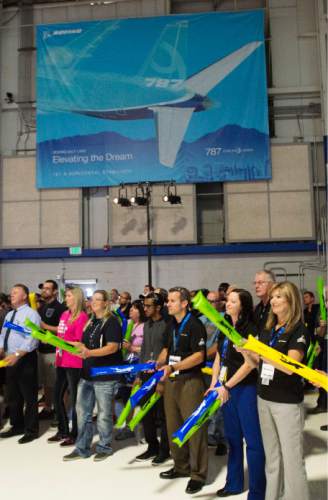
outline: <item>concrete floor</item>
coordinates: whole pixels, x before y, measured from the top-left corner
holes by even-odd
[[[120,495],[122,499],[148,500],[161,497],[165,499],[176,500],[189,497],[184,492],[188,480],[183,478],[171,481],[159,479],[159,473],[172,465],[171,461],[159,467],[154,467],[149,463],[139,463],[134,461],[134,457],[145,450],[145,445],[139,444],[134,439],[119,443],[114,442],[114,455],[102,462],[95,463],[92,458],[67,463],[62,461],[63,455],[70,452],[72,448],[62,448],[57,444],[48,444],[46,439],[54,433],[44,425],[40,439],[28,444],[18,445],[16,437],[0,440],[1,464],[1,476],[0,484],[2,496],[14,499],[21,497],[25,500],[59,500],[74,499],[83,500],[113,498]],[[312,500],[326,500],[327,494],[328,463],[327,458],[327,442],[328,432],[320,431],[320,426],[327,422],[327,415],[307,416],[305,428],[305,446],[306,466]],[[207,485],[194,498],[207,500],[216,498],[216,491],[224,485],[226,472],[226,457],[214,457],[214,449],[210,449],[210,464]],[[306,397],[306,407],[315,406],[316,395],[312,394]],[[238,500],[247,499],[247,490],[243,494],[232,497]]]

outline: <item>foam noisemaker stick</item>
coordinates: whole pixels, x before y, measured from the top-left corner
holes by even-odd
[[[152,375],[141,387],[141,388],[130,397],[131,407],[132,409],[136,407],[139,401],[145,396],[154,388],[155,388],[157,384],[164,374],[164,370],[159,370]]]
[[[318,277],[317,280],[317,291],[319,299],[320,311],[320,319],[324,321],[327,321],[327,311],[325,306],[324,293],[324,281],[322,277]]]
[[[284,368],[293,372],[328,391],[328,376],[312,369],[290,357],[259,341],[250,334],[246,340],[239,334],[229,322],[214,309],[205,298],[201,292],[198,292],[192,300],[194,307],[204,314],[211,322],[235,344],[239,347],[252,351]]]
[[[7,364],[9,363],[4,360],[0,360],[0,368],[3,368],[7,366]]]
[[[42,342],[47,343],[62,350],[69,352],[76,355],[80,353],[77,347],[74,346],[62,339],[53,334],[47,330],[40,329],[39,327],[27,318],[25,321],[26,326],[31,329],[31,336],[41,341]]]
[[[98,367],[94,367],[90,369],[90,374],[94,377],[103,375],[126,374],[136,374],[139,372],[150,370],[154,370],[156,366],[155,362],[150,363],[136,364],[132,365],[130,364],[125,365],[109,366]]]
[[[13,323],[6,321],[3,326],[3,327],[8,328],[22,334],[22,335],[26,337],[31,335],[31,332],[26,330],[22,327]]]
[[[157,402],[160,399],[161,395],[156,392],[144,403],[144,404],[128,424],[131,430],[133,431],[137,424],[141,423],[140,422],[144,417]],[[212,368],[209,366],[207,366],[201,369],[203,373],[208,375],[212,375]],[[212,363],[209,364],[212,365]]]
[[[181,448],[190,438],[194,433],[198,431],[201,426],[208,420],[210,416],[216,412],[222,402],[217,398],[217,392],[213,390],[214,391],[209,392],[202,402],[190,416],[189,416],[180,429],[173,434],[173,441]],[[220,387],[222,383],[218,382],[214,387]]]
[[[130,398],[129,399],[126,404],[118,418],[118,419],[115,425],[115,428],[122,428],[127,418],[132,410],[131,403],[131,396],[135,393],[140,389],[140,385],[136,384],[132,389]]]
[[[136,426],[157,402],[160,398],[162,396],[155,392],[143,405],[141,408],[132,419],[129,423],[130,430],[134,430]],[[205,367],[201,370],[205,374],[212,375],[212,368],[213,362],[207,362]],[[152,387],[147,391],[149,391],[157,384],[153,383]],[[158,380],[158,375],[156,375],[155,380]],[[148,382],[151,380],[149,378]],[[135,397],[137,398],[137,394]]]
[[[130,342],[132,334],[132,331],[134,326],[134,322],[131,320],[132,321],[128,322],[126,330],[124,337],[124,339],[126,342]],[[127,349],[123,348],[122,351],[123,356],[125,356],[127,353]]]
[[[135,428],[140,422],[144,417],[157,402],[161,397],[160,393],[154,392],[150,398],[146,401],[140,409],[134,416],[131,420],[128,425],[132,432]]]
[[[202,368],[202,373],[204,373],[206,375],[212,375],[213,369],[208,366],[204,366],[206,367]]]
[[[125,336],[128,324],[128,322],[125,316],[121,311],[120,308],[116,308],[118,309],[114,310],[114,313],[117,317],[120,323],[122,329],[122,333],[124,337]]]
[[[29,299],[30,307],[35,310],[37,311],[38,307],[37,308],[36,293],[34,292],[30,292],[29,295]]]
[[[313,342],[308,350],[307,357],[307,366],[310,368],[312,368],[315,360],[318,355],[318,351],[319,343],[317,340],[313,345]]]

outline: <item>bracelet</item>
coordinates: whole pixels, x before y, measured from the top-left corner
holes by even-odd
[[[226,383],[224,383],[222,384],[225,389],[229,392],[230,392],[231,388],[226,385]]]
[[[174,365],[169,365],[171,369],[171,374],[173,374],[175,370],[173,366]]]

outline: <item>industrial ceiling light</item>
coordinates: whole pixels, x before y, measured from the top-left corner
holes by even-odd
[[[177,193],[177,187],[175,183],[171,182],[167,187],[162,199],[165,202],[169,202],[171,205],[176,204],[180,204],[182,203],[181,198]]]
[[[130,200],[131,204],[135,204],[139,206],[143,206],[147,205],[147,195],[146,197],[143,185],[139,184],[136,188],[135,193],[135,195],[130,198]]]
[[[130,207],[131,205],[131,201],[128,199],[127,194],[127,188],[123,184],[119,187],[118,196],[113,199],[113,203],[117,205],[119,205],[123,207]]]

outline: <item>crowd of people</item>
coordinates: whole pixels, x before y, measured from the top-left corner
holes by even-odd
[[[246,446],[249,493],[248,500],[309,499],[308,486],[303,455],[304,393],[308,387],[299,376],[269,360],[237,347],[205,316],[192,307],[191,298],[198,290],[190,291],[183,287],[174,287],[167,290],[146,285],[142,293],[133,301],[130,292],[97,290],[87,299],[79,287],[66,288],[64,303],[58,302],[58,282],[48,279],[42,285],[37,310],[29,306],[29,289],[23,284],[14,284],[9,297],[0,293],[0,359],[5,359],[6,367],[0,369],[1,410],[0,427],[8,420],[9,426],[0,433],[0,439],[19,436],[18,444],[28,443],[39,438],[39,420],[48,420],[56,430],[47,443],[57,443],[62,447],[72,447],[71,451],[63,456],[64,461],[86,459],[92,455],[92,443],[96,428],[99,437],[95,450],[94,461],[106,460],[113,452],[112,442],[132,438],[134,434],[127,425],[114,434],[113,428],[121,407],[126,404],[135,386],[143,384],[152,376],[153,371],[141,372],[134,376],[103,374],[94,378],[92,368],[154,361],[163,374],[155,389],[162,396],[141,422],[147,449],[136,457],[137,462],[150,461],[153,466],[165,463],[169,458],[173,458],[173,467],[160,473],[160,477],[167,480],[183,477],[189,478],[186,493],[193,494],[201,490],[206,482],[208,469],[208,446],[215,446],[217,455],[227,455],[227,481],[217,490],[217,497],[223,497],[240,494],[244,489],[244,441]],[[313,292],[305,291],[302,296],[296,286],[288,281],[277,283],[273,272],[261,270],[256,273],[253,286],[258,302],[255,307],[250,291],[222,282],[216,290],[201,289],[208,302],[246,339],[250,333],[264,343],[304,364],[310,344],[318,340],[320,352],[316,367],[327,372],[327,324],[321,317]],[[178,447],[172,440],[172,436],[211,390],[216,391],[222,405],[207,425],[202,426],[183,447]],[[75,346],[77,354],[53,347],[11,327],[9,323],[24,327],[26,318]],[[327,393],[320,389],[317,403],[310,413],[327,412]],[[131,338],[123,339],[123,321],[133,323]],[[202,371],[206,361],[214,361],[212,375],[204,375]],[[39,413],[41,393],[43,407]]]

